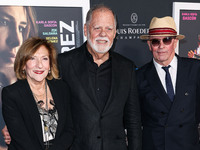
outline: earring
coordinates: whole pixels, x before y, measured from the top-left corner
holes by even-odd
[[[22,70],[22,73],[25,74],[25,70]]]
[[[48,72],[50,75],[51,71],[51,70],[49,70]]]

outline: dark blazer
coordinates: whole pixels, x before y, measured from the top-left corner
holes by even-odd
[[[158,75],[155,67],[152,61],[141,68],[137,72],[138,89],[140,93],[140,99],[142,111],[143,135],[143,150],[200,150],[199,136],[198,131],[198,125],[200,121],[200,61],[195,59],[183,58],[177,56],[178,60],[178,64],[176,84],[176,92],[173,104],[170,100],[163,87]]]
[[[42,133],[42,129],[40,117],[37,106],[29,86],[27,80],[19,80],[11,85],[3,88],[2,93],[2,107],[3,115],[5,122],[7,126],[12,139],[11,143],[8,148],[10,150],[44,150],[43,137]],[[49,150],[66,150],[71,144],[73,140],[73,128],[72,124],[69,100],[70,98],[69,89],[63,81],[59,80],[47,80],[48,85],[55,103],[56,108],[58,113],[58,123],[54,145]]]
[[[135,67],[133,63],[120,55],[116,53],[112,52],[112,77],[110,95],[104,108],[103,111],[100,111],[95,95],[95,90],[91,88],[91,84],[89,78],[89,72],[87,64],[86,51],[86,43],[81,46],[81,47],[66,53],[60,54],[58,58],[60,67],[61,76],[64,81],[67,82],[70,87],[72,95],[72,100],[71,104],[72,116],[73,121],[75,130],[75,140],[72,147],[72,150],[127,150],[126,139],[125,141],[126,136],[124,130],[126,127],[128,131],[128,142],[129,146],[128,149],[133,150],[140,150],[141,145],[140,142],[141,135],[140,112],[138,99],[138,95],[136,87],[135,74]]]

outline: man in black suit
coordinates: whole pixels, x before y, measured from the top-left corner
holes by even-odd
[[[198,130],[198,125],[200,121],[200,61],[195,59],[179,57],[175,52],[178,40],[183,39],[185,35],[177,35],[176,26],[173,17],[166,17],[160,18],[154,17],[151,22],[148,35],[142,35],[140,39],[147,40],[149,48],[153,55],[153,60],[142,67],[137,72],[138,90],[141,104],[142,114],[143,136],[143,150],[200,150],[200,146]]]
[[[141,150],[141,127],[140,110],[138,98],[137,87],[135,79],[135,66],[133,62],[110,50],[112,46],[116,33],[116,24],[117,26],[115,15],[111,9],[101,4],[90,9],[87,15],[86,22],[84,26],[84,33],[88,40],[81,47],[66,53],[60,54],[58,59],[60,66],[61,78],[70,86],[72,95],[73,95],[71,105],[72,115],[76,137],[72,146],[72,150],[127,150],[125,130],[127,128],[128,150]]]
[[[80,47],[71,51],[59,55],[58,60],[60,68],[61,78],[70,86],[72,98],[71,104],[72,116],[75,133],[75,139],[71,149],[76,150],[141,150],[141,118],[136,81],[135,80],[135,66],[133,62],[118,54],[110,50],[112,46],[116,33],[116,17],[111,9],[102,5],[97,5],[89,10],[84,27],[84,33],[88,40]],[[127,136],[125,133],[125,128],[127,131]]]

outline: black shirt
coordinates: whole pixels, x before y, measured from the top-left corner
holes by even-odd
[[[110,94],[111,84],[111,73],[112,75],[111,69],[112,71],[111,58],[112,58],[110,54],[109,56],[109,59],[102,64],[98,67],[98,66],[94,61],[92,55],[86,50],[87,51],[86,54],[88,62],[87,65],[89,69],[89,79],[92,85],[92,89],[96,90],[95,91],[96,98],[101,110],[103,110],[108,99]]]

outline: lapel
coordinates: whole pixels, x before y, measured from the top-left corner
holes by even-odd
[[[98,106],[96,98],[94,89],[91,88],[91,83],[89,79],[89,71],[87,63],[86,53],[85,53],[87,49],[86,48],[86,43],[81,46],[79,50],[73,58],[70,58],[74,60],[71,60],[71,61],[76,74],[78,78],[78,83],[80,80],[81,85],[86,92],[90,99],[90,100],[87,98],[83,99],[88,102],[85,102],[89,104],[92,102],[92,103],[96,108],[99,112],[100,110]]]
[[[183,85],[183,80],[188,78],[184,75],[187,75],[183,72],[185,72],[185,68],[186,66],[182,60],[179,56],[177,56],[178,62],[177,72],[176,85],[176,93],[175,91],[176,94],[174,99],[174,103],[176,103],[177,99],[177,97],[181,96],[181,97],[183,96],[179,95],[180,91],[182,88],[181,86]]]
[[[47,80],[47,83],[49,87],[51,93],[55,104],[56,109],[57,109],[59,119],[58,117],[58,124],[56,133],[56,137],[62,133],[60,133],[62,128],[63,127],[61,127],[64,121],[66,116],[65,115],[63,112],[66,112],[66,109],[65,111],[62,103],[62,97],[59,97],[63,95],[59,94],[59,88],[57,88],[53,82],[54,82],[53,80],[49,81],[51,80]]]
[[[20,86],[19,91],[21,96],[23,100],[23,103],[25,103],[27,110],[28,113],[27,113],[30,117],[32,121],[33,127],[34,125],[35,132],[37,135],[41,145],[44,146],[43,141],[43,137],[41,125],[41,121],[37,106],[35,100],[33,96],[30,88],[28,84],[27,80],[20,80],[17,82],[20,82]]]
[[[163,87],[158,75],[155,67],[153,63],[153,61],[151,61],[145,73],[145,75],[150,84],[152,88],[156,93],[158,96],[160,101],[162,101],[162,102],[166,107],[169,111],[171,107],[171,102],[168,96]]]
[[[186,70],[186,66],[187,66],[181,58],[182,57],[180,57],[177,55],[176,54],[178,61],[177,75],[176,82],[176,92],[173,103],[171,107],[171,110],[169,115],[169,119],[174,117],[172,116],[176,113],[173,112],[176,111],[180,104],[180,103],[184,102],[182,101],[183,99],[183,90],[182,92],[183,86],[182,88],[183,84],[183,81],[188,78],[185,76],[188,74],[184,73]],[[171,116],[173,117],[170,117]]]

